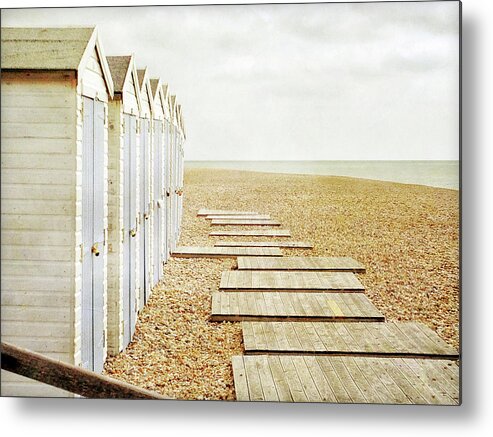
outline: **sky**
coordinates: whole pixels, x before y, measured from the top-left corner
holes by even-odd
[[[454,160],[459,158],[459,3],[454,1],[436,2],[202,6],[163,6],[119,8],[2,9],[2,26],[43,26],[98,25],[106,55],[135,54],[138,68],[148,67],[152,77],[159,77],[168,84],[182,106],[187,132],[185,160]]]

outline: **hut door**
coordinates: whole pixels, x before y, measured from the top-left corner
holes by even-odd
[[[161,224],[162,211],[163,207],[161,203],[160,195],[161,191],[161,171],[162,167],[161,163],[162,151],[162,122],[155,119],[153,127],[154,128],[153,137],[153,142],[154,148],[153,161],[154,165],[153,174],[153,196],[154,200],[153,223],[153,236],[154,240],[153,249],[153,262],[154,266],[153,279],[153,283],[156,284],[160,279],[162,267],[162,259],[161,255],[162,251]]]
[[[148,154],[149,142],[149,120],[141,118],[140,141],[140,209],[142,216],[140,243],[140,256],[141,260],[140,267],[140,281],[143,292],[144,299],[140,299],[140,308],[142,308],[150,293],[150,259],[149,234],[150,230],[149,221],[149,188],[148,184],[149,166]]]
[[[162,151],[163,155],[162,159],[163,163],[162,172],[163,179],[162,184],[161,196],[163,209],[162,213],[163,219],[162,218],[163,228],[163,241],[162,245],[163,253],[163,261],[167,262],[169,254],[168,249],[168,230],[167,232],[168,224],[168,199],[166,193],[168,189],[168,176],[169,171],[168,167],[169,163],[168,155],[169,139],[168,124],[165,120],[164,125],[163,136],[164,134],[163,143],[163,149]]]
[[[105,122],[104,103],[83,96],[83,123],[82,156],[82,279],[81,302],[82,307],[81,324],[81,355],[83,367],[98,372],[102,371],[104,360],[104,315],[103,311],[104,297],[104,165],[104,136]]]
[[[135,250],[136,220],[136,205],[135,156],[135,117],[128,115],[124,115],[124,172],[123,183],[124,187],[123,196],[123,312],[124,334],[124,346],[128,345],[132,338],[135,327],[136,310],[135,305],[136,254]]]
[[[136,299],[137,265],[136,250],[137,246],[136,241],[138,219],[137,206],[137,155],[136,146],[137,122],[135,116],[128,116],[128,131],[130,132],[129,143],[129,189],[130,193],[129,204],[130,230],[130,235],[129,252],[130,256],[129,263],[129,296],[130,340],[135,332],[136,318],[137,313],[136,306]]]

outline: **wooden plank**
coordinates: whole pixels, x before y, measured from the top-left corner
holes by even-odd
[[[250,357],[245,356],[243,359],[245,371],[248,386],[250,401],[261,401],[265,400],[263,392],[259,373],[258,369],[262,363]]]
[[[384,317],[368,300],[368,305],[364,310],[353,307],[346,306],[341,315],[335,315],[328,302],[336,301],[340,309],[342,304],[348,297],[348,293],[334,293],[264,292],[248,292],[234,291],[236,292],[217,292],[212,294],[212,306],[211,321],[294,321],[343,322],[365,321],[374,322],[384,321]],[[237,307],[233,311],[229,302],[229,296],[233,293],[237,295]],[[310,304],[310,300],[316,300],[318,306]],[[363,293],[361,299],[368,299]],[[223,299],[227,301],[222,303]]]
[[[459,383],[452,383],[444,390],[444,380],[434,378],[442,369],[454,376],[453,380],[458,380],[458,367],[443,360],[417,360],[406,358],[336,357],[323,357],[258,355],[247,357],[234,357],[235,388],[237,393],[241,393],[242,399],[253,398],[266,401],[355,403],[426,404],[457,405],[459,401]],[[248,395],[244,395],[245,383],[235,375],[243,371],[241,365],[236,364],[242,359],[249,364],[255,383],[253,388],[247,385]],[[239,382],[239,388],[235,387],[237,378]]]
[[[274,220],[250,220],[242,219],[215,219],[210,222],[210,226],[281,226],[281,223]]]
[[[214,244],[214,246],[219,247],[280,247],[288,249],[313,249],[313,244],[307,242],[299,241],[265,241],[261,242],[249,241],[219,241]]]
[[[291,331],[295,331],[300,341],[296,343],[291,342],[280,345],[273,337],[266,338],[261,349],[256,349],[245,343],[245,354],[267,353],[272,354],[293,354],[346,355],[357,356],[426,358],[455,360],[459,358],[458,352],[446,344],[442,345],[438,336],[435,334],[435,342],[432,346],[424,344],[411,344],[401,343],[399,335],[393,336],[388,334],[393,332],[400,333],[399,328],[415,322],[371,323],[341,322],[324,322],[310,323],[288,322],[276,326],[276,336],[288,338],[293,335]],[[252,329],[265,330],[270,323],[257,321],[247,325]],[[309,313],[304,309],[297,309],[305,318]]]
[[[276,389],[276,385],[274,381],[273,376],[271,372],[270,366],[266,356],[260,356],[260,364],[258,367],[258,371],[262,388],[264,399],[268,399],[274,401],[279,401],[279,397]]]
[[[286,380],[284,376],[284,371],[280,362],[279,357],[273,357],[270,359],[268,361],[269,368],[273,378],[275,384],[279,399],[279,401],[284,402],[292,402],[293,398],[290,391],[289,385]]]
[[[209,236],[239,236],[262,237],[290,237],[291,235],[289,230],[279,229],[270,230],[260,229],[254,230],[223,230],[213,231],[209,233]]]
[[[285,271],[281,272],[271,271],[252,271],[250,284],[241,280],[242,287],[231,286],[221,283],[220,289],[224,290],[257,291],[264,290],[287,291],[299,291],[308,292],[315,291],[338,292],[360,292],[364,291],[364,287],[353,273],[343,272],[297,272]],[[231,272],[232,277],[240,279],[249,274],[247,271],[239,270]]]
[[[364,273],[365,269],[361,264],[352,258],[344,257],[295,257],[273,258],[255,257],[245,261],[242,257],[238,257],[238,270],[268,270],[307,271],[322,271],[347,272]]]
[[[209,215],[205,216],[206,221],[207,220],[269,220],[271,219],[270,215],[265,214],[249,215],[235,214],[237,215]]]
[[[234,382],[236,397],[236,401],[250,401],[250,397],[246,375],[246,372],[244,364],[243,357],[239,356],[232,356],[232,363]]]
[[[290,357],[282,356],[278,357],[284,372],[284,377],[289,387],[290,393],[292,398],[294,402],[307,402],[308,398],[303,388],[303,386],[295,367]],[[268,361],[269,359],[272,357],[268,357]]]
[[[268,256],[274,256],[278,257],[283,255],[279,248],[259,248],[237,247],[206,247],[184,246],[178,246],[173,252],[171,256],[181,258],[191,258],[195,257],[206,258],[234,258],[241,255],[242,257],[263,255],[263,257]]]
[[[252,211],[242,211],[228,210],[200,209],[197,214],[198,216],[217,215],[256,215],[259,213]]]
[[[67,391],[89,398],[151,399],[167,399],[159,394],[86,370],[18,347],[7,343],[1,342],[1,366],[4,370],[36,380]]]

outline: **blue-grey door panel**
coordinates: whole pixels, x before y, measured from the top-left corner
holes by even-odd
[[[122,293],[123,301],[123,345],[124,349],[131,341],[130,301],[131,297],[130,290],[130,262],[131,257],[130,252],[130,229],[131,225],[130,214],[130,207],[129,205],[131,196],[130,185],[130,135],[129,116],[124,114],[124,120],[123,163],[123,229],[122,233],[123,245]]]
[[[136,282],[137,268],[136,245],[136,237],[138,230],[138,220],[137,205],[136,201],[137,197],[137,161],[136,138],[137,133],[136,128],[136,117],[132,115],[129,118],[130,143],[129,158],[130,163],[129,170],[130,175],[129,180],[130,199],[129,204],[130,230],[130,242],[129,246],[130,258],[129,268],[130,294],[130,301],[129,305],[130,317],[130,337],[132,338],[135,331],[136,319]]]
[[[81,351],[82,367],[91,370],[94,368],[93,345],[93,256],[92,251],[93,241],[93,226],[94,182],[93,178],[94,154],[94,100],[84,97],[83,100],[83,125],[82,148],[82,247],[81,253],[82,257],[81,311]]]
[[[94,309],[93,313],[94,335],[94,372],[100,372],[103,370],[104,360],[104,289],[105,243],[104,213],[105,209],[105,103],[101,101],[94,101],[94,163],[94,240],[96,248],[93,258],[93,299]]]

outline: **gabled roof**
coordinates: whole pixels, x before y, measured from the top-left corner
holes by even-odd
[[[140,91],[140,95],[143,101],[144,94],[147,94],[149,101],[151,116],[154,109],[154,100],[150,84],[148,70],[146,66],[144,69],[136,69]]]
[[[151,93],[152,91],[153,98],[156,98],[158,89],[160,84],[160,79],[158,79],[152,78],[154,79],[150,79]]]
[[[162,85],[164,98],[168,100],[169,88],[168,84],[164,83]]]
[[[134,57],[132,54],[127,56],[107,56],[107,61],[113,78],[115,90],[115,94],[122,96],[125,85],[131,78],[133,75],[135,94],[139,110],[141,110],[141,105],[140,90],[138,80],[137,71],[135,67]]]
[[[164,102],[165,114],[165,118],[169,121],[171,120],[169,104],[169,88],[168,84],[162,84],[162,94]]]
[[[139,82],[139,87],[142,89],[143,84],[145,76],[146,76],[147,71],[147,67],[143,69],[137,69],[137,73]]]
[[[113,96],[113,83],[107,62],[105,58],[96,28],[72,27],[48,28],[10,28],[6,27],[1,29],[1,69],[6,70],[71,70],[78,71],[84,68],[91,54],[92,50],[96,49],[100,60],[105,81],[110,95]]]
[[[170,108],[171,122],[176,124],[176,119],[177,121],[176,114],[176,96],[174,95],[170,95],[169,102],[170,100]]]
[[[132,58],[130,54],[129,56],[107,56],[106,58],[110,69],[114,84],[114,91],[120,93],[123,91],[124,86],[127,76]]]

